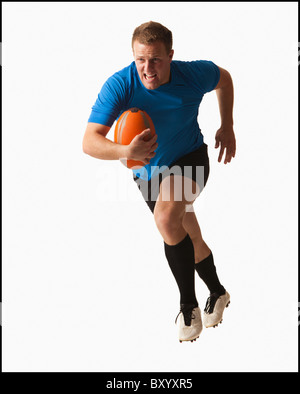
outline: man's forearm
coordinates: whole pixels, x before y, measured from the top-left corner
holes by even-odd
[[[228,83],[224,87],[217,89],[216,90],[218,101],[221,120],[221,126],[233,126],[233,111],[234,93],[233,84],[229,72],[228,75]]]
[[[99,159],[108,160],[118,160],[126,157],[127,153],[127,146],[115,143],[98,133],[92,137],[86,138],[83,145],[83,149],[85,153],[91,156]]]

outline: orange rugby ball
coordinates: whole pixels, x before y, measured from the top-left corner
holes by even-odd
[[[116,124],[114,132],[114,142],[124,145],[129,145],[133,138],[144,130],[149,128],[151,132],[147,140],[151,139],[156,133],[154,125],[152,120],[148,114],[144,111],[138,108],[131,108],[124,112],[119,118]],[[145,165],[142,161],[130,160],[121,160],[121,162],[129,168],[133,168],[136,169],[141,168]]]

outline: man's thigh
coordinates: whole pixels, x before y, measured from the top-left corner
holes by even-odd
[[[162,180],[158,197],[156,203],[154,211],[168,210],[172,212],[175,216],[183,216],[185,212],[192,209],[192,205],[195,200],[200,194],[200,187],[196,182],[189,178],[183,176],[177,175],[170,175]]]
[[[198,184],[190,178],[179,175],[170,175],[162,180],[157,201],[168,201],[181,202],[184,204],[192,204],[199,195],[200,193],[200,188]]]

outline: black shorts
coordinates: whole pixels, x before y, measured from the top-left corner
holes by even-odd
[[[133,178],[136,183],[152,213],[154,212],[155,204],[159,194],[160,184],[165,177],[172,175],[181,175],[189,178],[196,182],[200,188],[199,192],[201,192],[205,186],[207,182],[209,174],[209,159],[207,150],[207,146],[204,142],[198,149],[180,158],[173,163],[172,163],[170,167],[149,180],[144,180],[138,177],[134,173]]]

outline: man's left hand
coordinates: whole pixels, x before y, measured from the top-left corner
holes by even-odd
[[[216,149],[220,147],[219,157],[218,158],[218,162],[222,162],[221,161],[226,147],[226,152],[224,162],[224,164],[230,163],[231,159],[235,157],[236,149],[236,142],[235,135],[233,129],[233,127],[221,127],[216,133],[215,139],[216,141],[215,147]]]

